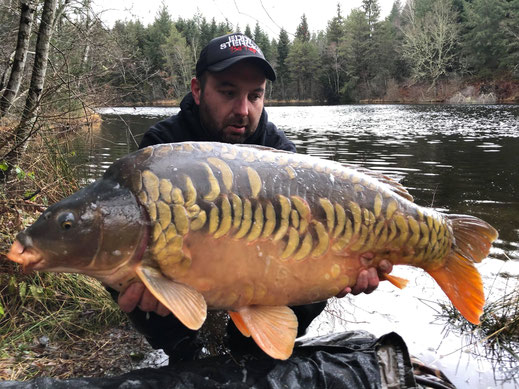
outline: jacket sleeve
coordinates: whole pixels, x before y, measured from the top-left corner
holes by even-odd
[[[155,130],[154,128],[150,128],[144,135],[139,145],[139,149],[141,149],[151,145],[154,145],[158,144],[165,143],[165,140],[162,139],[160,132]]]

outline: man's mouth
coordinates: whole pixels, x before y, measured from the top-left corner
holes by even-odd
[[[231,132],[236,133],[242,134],[245,133],[246,129],[246,125],[240,124],[232,124],[228,126],[231,130]]]

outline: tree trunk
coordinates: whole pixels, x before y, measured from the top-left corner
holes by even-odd
[[[10,108],[18,92],[23,76],[30,39],[32,26],[36,8],[36,1],[31,0],[21,2],[21,11],[16,50],[10,76],[5,90],[3,94],[0,98],[0,118],[4,116]]]
[[[39,106],[44,84],[46,73],[49,54],[50,42],[54,25],[54,21],[56,10],[57,0],[45,0],[37,39],[35,57],[30,85],[28,94],[20,123],[15,131],[13,149],[6,155],[7,171],[0,171],[0,179],[7,179],[11,170],[18,162],[21,158],[26,147],[26,143],[32,134],[30,129],[33,127]]]
[[[81,67],[84,71],[88,65],[89,58],[90,52],[90,41],[91,37],[90,36],[91,30],[96,21],[92,22],[90,15],[91,10],[90,7],[91,0],[86,0],[83,5],[84,7],[84,12],[86,12],[85,29],[85,46],[83,50],[83,54],[82,58]]]

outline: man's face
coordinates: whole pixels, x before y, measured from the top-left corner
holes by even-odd
[[[229,143],[243,143],[246,138],[256,131],[263,110],[266,79],[263,70],[254,64],[246,61],[242,61],[221,72],[207,72],[205,85],[202,91],[199,79],[192,79],[191,88],[195,102],[199,105],[200,117],[203,126],[221,141]]]

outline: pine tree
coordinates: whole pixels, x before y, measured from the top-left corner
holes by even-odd
[[[276,84],[280,86],[281,97],[285,101],[287,97],[286,90],[289,80],[289,75],[287,62],[287,58],[289,53],[290,47],[290,42],[287,31],[282,28],[280,32],[277,47],[277,66],[276,70],[277,76],[277,80]]]
[[[144,53],[151,63],[154,70],[158,70],[163,69],[165,63],[165,59],[160,49],[160,48],[165,42],[169,34],[172,23],[170,15],[166,5],[162,4],[152,24],[147,29],[147,37],[144,49]]]
[[[340,4],[338,2],[337,7],[337,14],[328,23],[326,31],[326,36],[329,43],[333,42],[338,43],[343,34],[344,24],[344,18],[342,17]]]
[[[244,34],[245,35],[252,38],[253,36],[252,31],[249,25],[250,24],[247,24],[245,29]]]
[[[168,75],[167,79],[167,83],[169,87],[168,97],[170,96],[179,98],[189,91],[190,82],[191,78],[194,73],[194,64],[191,59],[190,50],[185,39],[173,25],[165,42],[161,47],[161,49],[165,56],[166,60],[164,68]]]
[[[296,35],[295,33],[296,38],[302,42],[308,42],[310,39],[310,34],[306,16],[304,13],[301,18],[301,21],[296,30]]]
[[[489,76],[497,70],[503,67],[503,60],[507,57],[508,43],[506,37],[505,30],[499,27],[505,21],[507,10],[507,0],[473,0],[472,2],[464,1],[464,10],[465,24],[467,28],[463,38],[463,50],[466,60],[473,71],[483,76]]]
[[[363,10],[366,15],[367,21],[370,28],[371,33],[373,33],[375,28],[375,24],[377,23],[380,16],[380,7],[378,3],[378,0],[363,0],[362,3],[362,8]]]
[[[339,47],[339,54],[344,64],[344,68],[348,79],[341,89],[342,99],[347,101],[358,100],[359,96],[363,98],[367,97],[369,86],[369,59],[366,55],[370,48],[370,36],[371,32],[366,15],[361,9],[354,9],[348,16],[345,21],[345,33]]]
[[[273,56],[271,49],[270,41],[268,36],[261,28],[258,22],[257,22],[255,26],[255,31],[254,29],[253,37],[251,37],[260,48],[262,51],[265,57],[268,61],[272,60]]]

